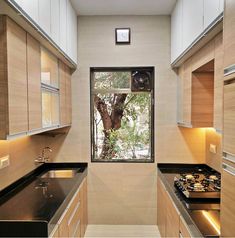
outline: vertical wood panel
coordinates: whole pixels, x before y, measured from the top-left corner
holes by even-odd
[[[6,17],[2,16],[0,16],[0,136],[1,138],[5,138],[8,131],[8,93],[7,76],[8,78],[7,71],[7,54],[6,47],[7,43],[6,28]]]
[[[235,32],[234,28],[235,22],[235,13],[234,15],[235,9],[235,1],[233,0],[225,0],[224,20],[224,29],[223,33],[224,43],[224,68],[225,68],[233,64],[235,64],[235,44],[234,40],[235,36]]]
[[[11,19],[7,18],[7,37],[8,71],[8,97],[9,103],[9,135],[25,132],[28,130],[28,115],[27,92],[27,73],[26,50],[26,32],[14,22]]]
[[[41,72],[40,51],[40,43],[33,38],[33,37],[28,34],[27,35],[27,63],[28,85],[28,104],[29,126],[29,130],[39,129],[42,128],[42,111],[41,90]]]
[[[183,81],[183,122],[189,124],[191,124],[191,95],[192,79],[191,62],[191,58],[184,63]]]
[[[61,126],[66,125],[66,117],[67,119],[66,112],[67,114],[66,107],[66,77],[65,64],[63,62],[59,61],[59,73],[60,91],[60,124]]]
[[[66,121],[67,125],[70,125],[72,122],[72,103],[71,86],[71,74],[70,69],[67,65],[66,67],[66,114],[67,116]]]
[[[223,116],[223,37],[221,32],[215,39],[215,60],[214,83],[214,128],[220,131],[222,131],[223,128],[222,124]]]

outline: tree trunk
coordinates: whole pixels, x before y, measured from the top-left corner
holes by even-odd
[[[115,156],[115,141],[111,141],[110,136],[112,132],[112,131],[117,130],[121,127],[121,122],[123,115],[124,109],[124,105],[127,95],[128,94],[114,94],[113,102],[111,106],[111,112],[109,115],[108,109],[108,105],[97,95],[94,96],[94,103],[101,117],[103,125],[104,131],[103,129],[104,137],[101,154],[100,153],[99,159],[106,159],[104,160],[111,159]]]

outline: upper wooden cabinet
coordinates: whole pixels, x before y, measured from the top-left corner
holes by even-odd
[[[40,71],[41,63],[41,51],[39,42],[34,39],[31,35],[27,34],[27,59],[31,60],[27,60],[27,66],[28,88],[28,107],[29,131],[30,131],[43,128],[42,127],[42,113],[41,92],[41,69]]]
[[[222,32],[216,36],[216,37],[190,58],[179,68],[178,73],[178,122],[180,126],[189,127],[213,127],[220,132],[222,131],[222,114],[223,76],[222,61],[223,63],[223,49]]]
[[[0,80],[1,84],[0,91],[1,102],[0,113],[1,117],[0,121],[1,125],[0,134],[1,134],[1,138],[5,138],[9,135],[14,135],[20,133],[26,132],[28,129],[28,115],[27,92],[27,75],[26,36],[26,32],[22,29],[10,19],[4,16],[0,16],[0,62]]]
[[[235,13],[234,15],[235,9],[235,1],[233,0],[225,0],[224,20],[224,29],[223,33],[224,45],[224,66],[225,72],[226,74],[230,74],[235,72],[235,44],[234,40],[235,36],[235,31],[234,27],[235,23]]]
[[[18,137],[24,135],[30,135],[40,133],[46,130],[50,130],[66,126],[71,125],[71,72],[69,67],[63,63],[64,72],[61,78],[61,83],[59,83],[59,72],[58,59],[47,50],[41,47],[40,43],[7,16],[0,16],[0,85],[1,83],[0,92],[1,101],[0,110],[0,139],[6,139],[14,137]],[[64,118],[60,124],[60,112],[64,114]],[[61,102],[60,100],[61,93]]]
[[[60,61],[59,64],[59,68],[60,88],[60,125],[71,125],[71,75],[69,67],[64,64],[64,63]]]
[[[29,21],[33,21],[34,25],[39,27],[45,34],[46,32],[47,37],[54,42],[58,49],[63,52],[77,65],[77,16],[76,12],[73,8],[70,0],[8,0],[12,2],[13,6],[17,4],[17,9],[18,5],[23,11],[22,13]]]
[[[181,57],[184,53],[188,51],[193,44],[206,32],[208,27],[211,27],[211,25],[215,24],[216,20],[221,14],[223,11],[223,0],[196,0],[198,1],[190,0],[178,0],[174,9],[171,16],[171,62],[173,63],[177,58]]]

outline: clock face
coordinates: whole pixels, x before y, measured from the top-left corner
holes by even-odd
[[[116,29],[117,39],[116,38],[118,44],[119,43],[128,43],[130,42],[129,35],[129,31],[131,30],[127,29]]]

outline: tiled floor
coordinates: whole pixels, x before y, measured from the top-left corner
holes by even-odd
[[[121,238],[130,237],[136,237],[134,238],[143,237],[147,238],[154,237],[160,237],[160,235],[157,226],[151,225],[88,225],[85,237],[95,237],[104,238],[102,237],[108,238],[106,237],[114,238],[123,237]]]

